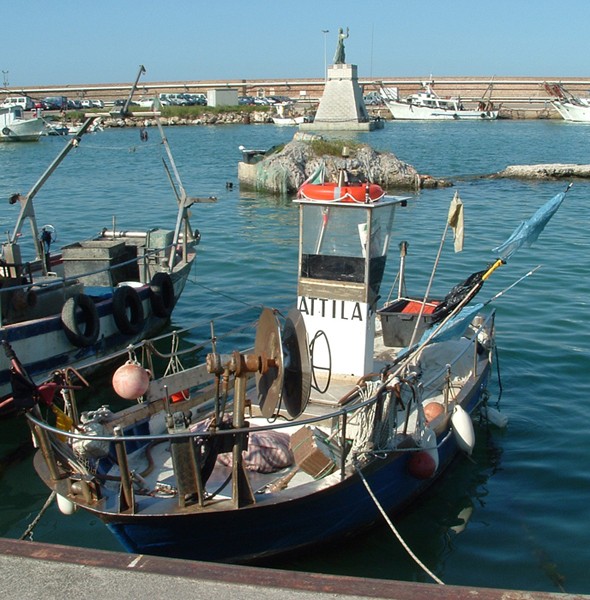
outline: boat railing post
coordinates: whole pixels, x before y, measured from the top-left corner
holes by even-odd
[[[448,413],[449,398],[451,389],[451,365],[447,363],[446,368],[445,378],[444,393],[443,392],[444,400],[444,406],[445,414]]]
[[[247,434],[242,433],[234,435],[234,443],[232,451],[232,495],[234,506],[237,508],[255,503],[254,495],[247,476],[244,470],[243,457],[243,452],[247,446]],[[233,426],[237,428],[242,428],[246,427],[245,416],[247,373],[235,377],[234,390],[234,417]],[[235,356],[234,360],[237,362],[241,357]]]
[[[474,349],[473,356],[473,369],[474,377],[478,377],[478,338],[480,334],[484,329],[484,321],[482,316],[479,315],[474,318],[473,325],[476,328],[474,336],[473,349]]]
[[[184,508],[188,505],[196,502],[203,507],[205,496],[205,491],[203,483],[200,462],[197,450],[195,439],[189,435],[183,435],[189,433],[187,417],[183,412],[178,411],[172,414],[168,414],[166,418],[168,432],[170,436],[170,451],[178,495],[178,501],[179,507]],[[206,438],[204,443],[208,443]]]
[[[126,511],[135,512],[135,507],[131,476],[129,469],[127,453],[122,430],[120,426],[115,426],[113,430],[115,436],[122,439],[115,441],[115,449],[120,472],[121,482],[120,511],[122,512]]]
[[[346,440],[347,411],[342,413],[341,428],[341,437],[340,442],[341,446],[340,463],[340,472],[341,480],[344,480],[345,476],[345,467],[347,455]]]
[[[36,424],[32,425],[34,434],[38,442],[44,459],[46,463],[52,480],[57,481],[62,478],[49,438],[48,432],[42,427]]]

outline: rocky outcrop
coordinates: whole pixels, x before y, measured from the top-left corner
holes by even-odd
[[[494,177],[505,178],[540,179],[559,179],[576,177],[577,178],[590,178],[590,165],[586,164],[540,164],[536,165],[512,165],[494,175]]]
[[[367,145],[351,147],[347,157],[326,155],[318,155],[311,142],[322,137],[308,134],[297,133],[292,141],[284,146],[280,151],[269,154],[257,163],[247,165],[241,162],[238,175],[241,184],[257,189],[284,194],[296,192],[303,182],[311,176],[323,162],[325,166],[325,181],[337,181],[339,170],[344,169],[356,180],[377,183],[386,190],[405,189],[415,190],[426,187],[440,187],[453,185],[446,181],[435,179],[427,175],[422,175],[412,166],[399,160],[394,154],[378,152]]]
[[[160,121],[163,126],[184,126],[207,125],[240,124],[253,124],[272,123],[272,119],[269,115],[267,111],[253,111],[251,112],[218,112],[220,113],[206,112],[201,114],[197,117],[193,117],[185,118],[176,116],[172,117],[160,117]],[[132,117],[108,117],[102,119],[102,125],[107,128],[112,127],[151,127],[157,125],[156,120],[149,117]]]

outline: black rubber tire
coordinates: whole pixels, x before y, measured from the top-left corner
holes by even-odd
[[[162,318],[169,318],[172,312],[175,304],[175,298],[173,282],[169,274],[163,272],[159,272],[154,275],[150,283],[150,302],[152,311],[155,316]]]
[[[118,328],[123,334],[132,335],[139,333],[142,329],[144,324],[144,316],[143,305],[138,293],[135,289],[127,285],[123,285],[115,289],[113,295],[113,317]]]
[[[96,306],[94,302],[89,296],[80,293],[71,297],[65,302],[61,312],[61,320],[65,335],[72,344],[78,347],[87,347],[96,343],[100,332],[100,320]]]

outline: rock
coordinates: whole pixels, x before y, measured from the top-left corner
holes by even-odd
[[[542,179],[557,179],[577,177],[580,178],[590,178],[590,165],[570,164],[540,164],[536,165],[512,165],[492,176],[494,177],[505,178]]]
[[[437,180],[429,176],[420,175],[413,166],[399,160],[394,154],[378,152],[367,145],[350,148],[350,156],[346,157],[328,155],[318,156],[311,142],[322,137],[311,134],[297,133],[291,142],[287,144],[279,151],[268,155],[255,165],[247,165],[252,168],[239,170],[240,183],[275,193],[292,193],[297,191],[303,182],[311,176],[323,162],[325,166],[325,177],[327,181],[336,181],[340,169],[346,169],[356,180],[375,182],[385,189],[418,189],[422,187],[435,187],[453,185],[443,180]]]

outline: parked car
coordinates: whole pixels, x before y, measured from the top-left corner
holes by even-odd
[[[68,100],[66,96],[50,96],[46,97],[42,100],[42,105],[43,109],[48,110],[67,110],[67,102]]]
[[[25,110],[32,110],[35,106],[35,104],[31,98],[27,96],[10,96],[5,98],[1,105],[2,107],[7,108],[15,106],[19,106]]]
[[[104,108],[104,103],[102,100],[98,99],[93,99],[92,101],[91,99],[92,107],[96,108],[100,108],[100,109]]]
[[[367,94],[363,98],[366,105],[381,105],[383,104],[383,100],[380,94],[376,92],[371,92]]]
[[[67,105],[68,109],[73,110],[78,110],[82,108],[81,102],[82,101],[69,99],[67,102]]]
[[[123,107],[127,101],[126,99],[116,99],[113,104],[115,105],[113,106],[119,106]],[[138,102],[132,101],[130,102],[130,106],[139,106]]]

